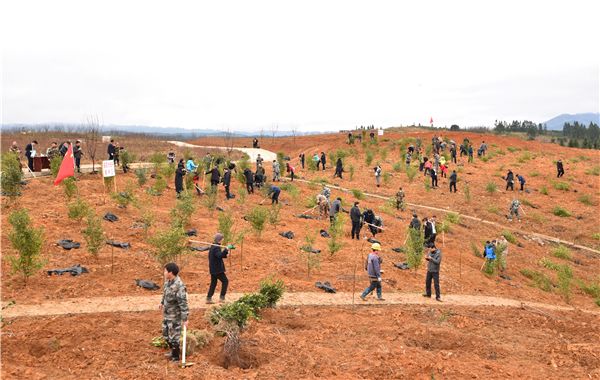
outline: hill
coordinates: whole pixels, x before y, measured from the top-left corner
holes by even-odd
[[[587,126],[591,122],[593,122],[600,126],[600,113],[579,113],[577,114],[562,114],[555,117],[543,123],[546,125],[548,130],[562,131],[564,124],[568,122],[572,123],[576,121]]]

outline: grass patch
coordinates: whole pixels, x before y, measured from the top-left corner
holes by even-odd
[[[582,195],[578,197],[578,201],[585,205],[592,206],[594,205],[594,201],[592,197],[588,194],[582,194]]]
[[[567,191],[569,191],[570,187],[571,186],[567,183],[565,182],[555,182],[554,181],[553,186],[556,190]]]
[[[512,153],[513,153],[520,150],[520,148],[510,146],[506,148],[508,149],[507,150]]]
[[[486,191],[490,194],[492,194],[496,192],[497,190],[497,184],[494,182],[488,182],[486,186]]]
[[[548,190],[547,186],[542,186],[540,189],[540,193],[544,195],[548,195]]]
[[[491,205],[487,207],[487,211],[493,214],[499,214],[499,210],[497,206],[493,205]]]
[[[571,216],[571,213],[567,210],[566,209],[559,206],[555,206],[552,211],[555,216],[563,217],[567,217]]]
[[[532,177],[536,177],[540,176],[540,173],[537,171],[533,171],[529,173],[529,176]]]
[[[600,232],[592,234],[592,238],[596,240],[600,240]]]
[[[511,232],[507,230],[503,230],[501,233],[501,234],[506,240],[512,244],[517,244],[517,240],[515,236]]]
[[[547,218],[541,214],[539,213],[532,213],[530,216],[532,219],[539,223],[543,223],[547,221]]]
[[[600,166],[595,166],[585,171],[585,174],[589,175],[600,176]]]
[[[455,224],[459,223],[460,219],[460,215],[459,214],[454,212],[451,212],[446,215],[446,220],[451,223],[454,224]]]
[[[548,269],[554,270],[558,270],[560,267],[560,266],[549,259],[545,257],[543,257],[540,261],[540,265]]]
[[[552,254],[553,256],[561,259],[570,260],[572,259],[572,255],[570,251],[566,246],[562,245],[559,244],[557,247],[552,250]]]
[[[521,269],[520,272],[522,275],[533,281],[535,286],[544,291],[549,292],[551,291],[553,286],[552,282],[548,276],[541,272],[528,269]]]
[[[470,248],[472,252],[475,257],[482,257],[482,255],[480,251],[477,246],[473,243],[471,241],[470,246]]]
[[[361,200],[365,199],[365,195],[364,194],[361,190],[357,189],[351,189],[351,192],[355,198]]]

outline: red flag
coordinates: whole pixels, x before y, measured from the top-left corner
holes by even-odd
[[[431,116],[430,119],[430,124],[433,124],[433,120]]]
[[[74,161],[73,148],[71,143],[62,161],[56,178],[54,182],[55,186],[61,183],[64,179],[69,177],[74,176]]]

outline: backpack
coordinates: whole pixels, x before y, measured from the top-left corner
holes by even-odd
[[[494,259],[496,258],[495,255],[494,247],[491,245],[486,245],[485,250],[485,258],[490,259]]]

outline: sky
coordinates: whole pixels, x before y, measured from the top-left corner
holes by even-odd
[[[428,123],[432,117],[436,126],[492,126],[495,120],[531,120],[539,123],[563,113],[600,112],[600,58],[597,1],[429,1],[411,2],[389,1],[170,1],[16,1],[0,2],[1,96],[0,118],[3,124],[60,122],[81,123],[95,115],[103,125],[136,125],[248,131],[277,126],[279,130],[321,131],[343,129],[372,124],[383,127]]]

